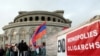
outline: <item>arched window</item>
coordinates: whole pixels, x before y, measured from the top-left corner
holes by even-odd
[[[25,28],[21,28],[19,31],[19,36],[20,34],[19,39],[20,37],[19,41],[23,40],[26,41],[26,32]]]
[[[53,18],[53,22],[57,21],[55,20],[57,19]]]
[[[41,18],[42,21],[45,21],[45,17],[43,15]]]
[[[35,21],[38,21],[39,19],[39,17],[37,15],[35,18]]]
[[[27,21],[27,18],[24,18],[24,21]]]
[[[8,31],[5,31],[5,36],[4,34],[5,40],[8,40]]]
[[[20,23],[21,22],[24,20],[20,19]]]
[[[29,29],[30,37],[31,38],[35,31],[35,28],[33,27]]]
[[[14,31],[12,36],[14,37],[15,40],[16,34],[18,32]]]
[[[32,21],[34,19],[31,17],[29,17],[29,21]]]
[[[16,39],[16,35],[17,31],[16,33],[15,29],[12,29],[11,31],[11,35],[12,39],[11,37],[12,41],[14,39]]]
[[[60,22],[60,19],[58,19],[58,22]]]
[[[47,21],[51,21],[51,18],[49,17],[48,16]]]

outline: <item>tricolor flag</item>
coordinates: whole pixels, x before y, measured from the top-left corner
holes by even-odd
[[[41,38],[46,34],[46,22],[45,22],[39,26],[36,30],[32,36],[32,38],[30,40],[30,44],[32,45],[36,44],[36,41]]]

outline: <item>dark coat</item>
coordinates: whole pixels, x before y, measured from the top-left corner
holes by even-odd
[[[18,44],[18,47],[19,51],[24,51],[24,45],[23,47],[24,43],[23,44],[22,42]]]
[[[41,56],[46,56],[46,49],[47,48],[43,47],[41,49]]]
[[[4,49],[2,47],[0,50],[0,56],[3,56],[5,53]]]
[[[28,46],[25,42],[23,45],[24,51],[28,51]]]

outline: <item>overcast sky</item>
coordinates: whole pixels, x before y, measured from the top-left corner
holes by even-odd
[[[16,16],[17,16],[19,11],[31,11],[40,10],[51,11],[60,10],[64,10],[64,17],[70,19],[72,22],[72,27],[76,26],[83,22],[88,20],[94,16],[95,15],[100,15],[100,0],[0,0],[0,34],[4,33],[3,32],[2,27],[3,27],[8,24],[8,23],[13,21]]]

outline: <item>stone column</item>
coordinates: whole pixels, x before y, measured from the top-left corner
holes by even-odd
[[[46,52],[47,56],[57,56],[57,38],[55,37],[49,37],[48,39],[47,37],[46,46]]]
[[[9,33],[8,37],[8,41],[9,39],[8,44],[11,45],[11,35]]]
[[[29,45],[30,37],[31,37],[29,33],[27,31],[26,35],[26,39],[25,40],[28,45]]]
[[[19,33],[17,33],[16,36],[16,43],[18,44],[20,41],[19,37]]]

